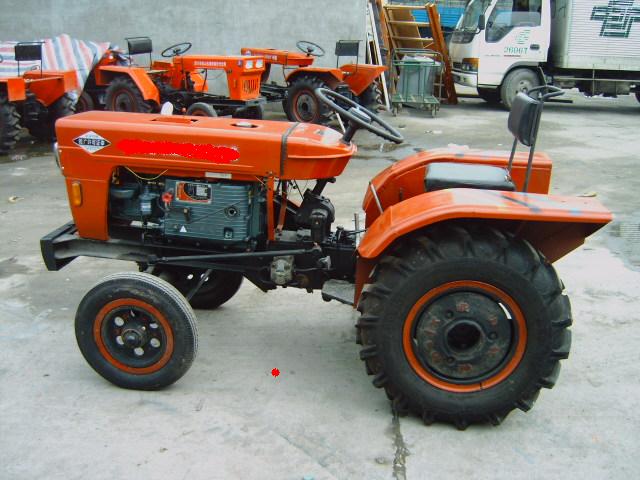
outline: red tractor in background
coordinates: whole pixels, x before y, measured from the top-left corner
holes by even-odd
[[[64,71],[42,70],[42,42],[23,42],[15,45],[14,52],[18,68],[18,76],[0,77],[0,154],[7,154],[16,144],[22,127],[27,128],[31,135],[42,141],[51,141],[55,139],[55,120],[74,113],[74,99],[70,94],[78,89],[76,72],[72,70]],[[20,62],[34,62],[40,62],[40,68],[33,68],[21,73]],[[4,60],[0,56],[0,63]]]
[[[264,70],[264,60],[259,57],[198,55],[184,55],[193,45],[187,41],[164,49],[160,55],[172,61],[152,61],[152,41],[147,37],[132,37],[126,39],[128,46],[128,55],[113,51],[108,51],[93,71],[85,87],[78,110],[85,111],[100,107],[107,110],[146,113],[159,111],[163,103],[172,102],[175,113],[203,116],[231,115],[246,118],[262,118],[265,99],[259,96],[260,78]],[[227,75],[228,95],[219,95],[208,92],[208,73],[212,70],[222,70]],[[132,55],[149,54],[149,68],[133,65]]]
[[[388,141],[401,143],[404,138],[378,115],[330,89],[317,89],[314,96],[349,122],[344,136],[328,127],[299,123],[91,111],[58,120],[56,157],[65,179],[73,220],[41,239],[41,250],[48,270],[58,270],[81,255],[137,262],[140,271],[110,275],[90,289],[78,307],[75,322],[76,340],[84,357],[94,370],[119,387],[147,390],[163,388],[185,375],[196,355],[197,331],[192,307],[214,309],[232,298],[245,278],[265,292],[284,286],[321,291],[324,299],[344,302],[358,308],[357,340],[362,346],[360,356],[376,387],[384,388],[396,412],[417,414],[427,423],[444,420],[462,428],[475,421],[499,424],[514,407],[529,411],[542,388],[552,388],[570,348],[571,307],[552,263],[570,252],[613,218],[595,198],[549,195],[552,160],[533,151],[544,101],[563,92],[551,87],[538,87],[535,98],[519,93],[509,116],[509,129],[515,136],[512,153],[442,150],[424,151],[392,164],[370,181],[363,203],[367,231],[332,228],[336,208],[322,193],[325,186],[340,175],[357,149],[352,138],[363,127]],[[315,180],[314,187],[301,192],[297,182]],[[531,147],[529,155],[515,152],[518,142]]]
[[[282,102],[283,108],[289,121],[324,124],[329,121],[332,111],[316,97],[315,92],[316,88],[328,88],[356,101],[367,108],[374,110],[382,103],[381,94],[377,79],[386,71],[387,67],[381,66],[355,63],[345,64],[335,68],[313,67],[315,57],[322,57],[325,53],[324,49],[315,43],[299,40],[296,45],[303,53],[272,49],[256,48],[241,48],[242,55],[258,55],[264,57],[266,66],[261,79],[261,92],[268,102]],[[358,58],[360,41],[342,40],[337,42],[335,52],[338,64],[342,56]],[[272,65],[281,65],[287,85],[280,85],[273,82],[269,83],[269,76]]]

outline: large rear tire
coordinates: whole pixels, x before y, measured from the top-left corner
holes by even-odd
[[[331,117],[331,112],[329,108],[317,98],[314,91],[318,88],[329,88],[328,85],[319,78],[307,75],[303,75],[296,78],[291,82],[286,99],[283,103],[283,106],[288,119],[293,122],[298,122],[322,124],[328,123]]]
[[[215,309],[230,300],[239,290],[243,280],[243,276],[239,273],[226,271],[212,271],[205,280],[200,288],[189,301],[192,307],[198,309]],[[184,267],[162,265],[154,268],[151,273],[162,278],[171,284],[184,295],[188,295],[197,284],[207,270]]]
[[[527,411],[532,407],[542,387],[553,388],[559,373],[559,361],[569,355],[571,314],[569,301],[553,268],[529,243],[508,233],[485,227],[445,225],[430,229],[423,235],[404,241],[382,258],[375,271],[373,281],[365,287],[357,309],[363,314],[358,321],[359,337],[363,347],[361,355],[375,386],[384,388],[395,410],[401,414],[415,412],[428,424],[434,421],[450,422],[462,429],[472,423],[490,422],[497,426],[515,407]]]
[[[93,287],[82,300],[78,308],[75,321],[76,339],[82,354],[93,369],[107,380],[123,388],[146,390],[154,390],[170,385],[182,377],[191,366],[197,352],[197,330],[195,316],[187,301],[176,289],[166,282],[149,274],[133,272],[110,275]]]
[[[6,97],[0,95],[0,155],[5,154],[15,147],[16,142],[17,143],[21,128],[20,123],[20,116],[17,111],[14,104],[8,101]]]
[[[113,79],[106,90],[105,97],[105,110],[144,113],[149,113],[153,111],[154,107],[153,103],[145,100],[140,90],[130,78],[122,76]]]
[[[30,134],[39,140],[45,142],[50,142],[54,141],[56,137],[55,128],[55,123],[57,119],[76,113],[74,101],[72,97],[68,94],[64,94],[55,102],[49,106],[47,115],[37,122],[26,125],[30,133]]]
[[[503,105],[507,110],[511,110],[512,105],[516,95],[520,92],[528,93],[533,88],[541,85],[539,76],[532,70],[525,68],[519,68],[510,72],[505,78],[501,87],[500,94]]]

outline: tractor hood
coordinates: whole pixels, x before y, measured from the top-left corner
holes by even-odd
[[[90,164],[103,171],[98,165],[125,166],[158,173],[166,170],[169,175],[205,176],[236,179],[273,176],[283,179],[307,179],[330,178],[340,175],[356,149],[353,143],[346,144],[341,141],[341,134],[327,127],[311,124],[241,119],[222,117],[167,116],[156,114],[90,111],[60,119],[56,123],[61,165],[66,176],[85,176],[91,171]]]

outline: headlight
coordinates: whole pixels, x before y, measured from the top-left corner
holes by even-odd
[[[245,62],[245,67],[248,69],[252,69],[254,66],[254,62],[253,60],[249,60]]]
[[[466,72],[477,72],[478,70],[479,63],[479,59],[477,58],[463,58],[461,66],[461,69]]]
[[[261,59],[260,59],[256,61],[256,68],[263,68],[264,64],[264,61]]]

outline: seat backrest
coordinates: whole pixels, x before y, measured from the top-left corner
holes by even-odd
[[[513,102],[511,110],[508,119],[508,127],[510,131],[520,143],[529,147],[535,143],[535,139],[537,132],[537,127],[541,110],[541,106],[542,102],[529,96],[523,92],[519,92]]]
[[[356,40],[339,40],[336,44],[335,55],[339,57],[343,56],[352,57],[357,57],[359,54],[359,45],[360,41]]]
[[[151,54],[153,49],[152,48],[152,40],[148,37],[130,37],[126,39],[128,46],[128,51],[129,55],[146,54]]]
[[[19,62],[22,61],[42,61],[42,42],[29,42],[27,43],[17,43],[14,48],[15,60]]]

